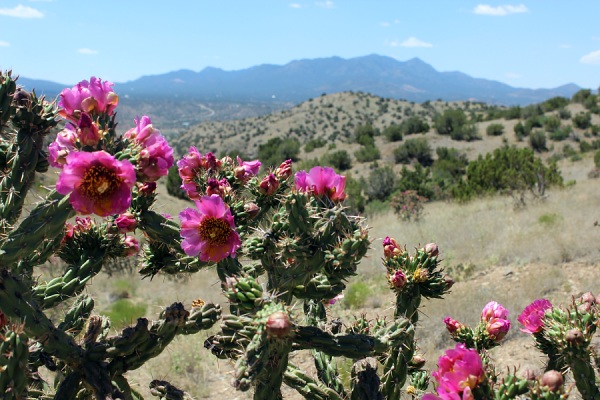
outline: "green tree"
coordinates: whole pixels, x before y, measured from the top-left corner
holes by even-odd
[[[349,170],[352,166],[352,162],[351,158],[349,154],[346,150],[340,150],[326,154],[323,158],[323,163],[331,166],[339,171]]]
[[[392,168],[388,166],[377,168],[371,171],[366,181],[365,192],[370,200],[377,200],[384,201],[393,193],[396,180],[396,176]]]
[[[424,166],[429,166],[433,163],[432,150],[426,138],[419,137],[406,140],[405,142],[394,150],[394,158],[396,163],[409,164],[415,158],[418,162],[418,163]]]
[[[262,162],[264,167],[275,167],[285,160],[290,159],[297,162],[300,149],[300,142],[295,138],[287,138],[283,139],[279,137],[275,137],[268,140],[266,143],[259,145],[258,152],[258,159]]]
[[[173,165],[168,172],[166,183],[167,193],[172,196],[182,199],[189,200],[186,191],[181,188],[182,182],[181,178],[179,175],[177,166]]]

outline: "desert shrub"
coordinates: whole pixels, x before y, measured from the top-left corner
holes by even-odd
[[[413,138],[405,141],[404,143],[394,150],[394,158],[396,163],[409,164],[415,158],[418,162],[418,163],[424,166],[428,166],[433,163],[432,150],[426,138]]]
[[[273,167],[277,166],[282,162],[288,159],[297,162],[300,149],[300,142],[295,138],[285,138],[275,137],[268,140],[266,143],[259,145],[258,152],[258,158],[263,163],[263,167]]]
[[[588,98],[592,96],[591,90],[589,89],[581,89],[572,96],[572,101],[576,103],[581,103],[583,104]]]
[[[308,153],[309,152],[313,151],[314,149],[324,147],[327,143],[327,141],[323,138],[314,138],[316,139],[312,139],[307,142],[306,143],[304,147],[304,151]]]
[[[363,146],[355,152],[354,155],[358,162],[369,162],[377,160],[381,158],[379,149],[375,146]]]
[[[442,191],[446,191],[452,186],[458,183],[462,178],[466,171],[466,167],[468,164],[468,160],[465,154],[459,152],[456,148],[439,147],[435,150],[438,156],[431,167],[432,179],[435,185],[439,186]]]
[[[569,110],[566,108],[562,108],[558,110],[558,115],[560,119],[565,120],[570,119],[572,115],[570,110]]]
[[[540,130],[534,130],[529,136],[529,142],[531,147],[534,151],[541,152],[546,151],[548,150],[546,144],[546,136],[544,132]]]
[[[553,132],[558,129],[561,125],[561,119],[556,116],[548,116],[543,119],[543,126],[547,133],[548,132]]]
[[[429,124],[422,118],[417,116],[413,116],[402,122],[401,127],[403,135],[408,135],[422,133],[426,133],[430,128]]]
[[[124,298],[116,301],[111,305],[109,310],[103,313],[105,315],[109,318],[114,328],[120,328],[129,325],[138,318],[146,313],[146,304],[137,304],[128,299]]]
[[[586,129],[590,127],[591,125],[591,115],[590,111],[585,113],[579,113],[572,118],[573,123],[576,128],[582,129]]]
[[[349,174],[346,177],[346,186],[345,191],[347,195],[345,203],[351,213],[355,214],[364,213],[366,204],[366,199],[363,193],[363,186],[359,180],[355,179]]]
[[[494,123],[487,126],[486,130],[486,134],[489,136],[499,136],[503,134],[504,132],[504,125],[503,125],[499,123]]]
[[[562,108],[566,106],[570,103],[570,100],[564,97],[557,96],[552,98],[551,98],[541,103],[541,107],[544,112],[550,112]]]
[[[388,126],[384,129],[382,133],[385,138],[389,141],[392,142],[401,141],[403,138],[402,128],[401,126],[396,124],[393,124]]]
[[[546,167],[540,158],[536,157],[531,149],[505,146],[483,156],[479,156],[477,160],[471,161],[467,167],[466,178],[471,191],[479,195],[498,192],[505,192],[517,197],[523,201],[525,193],[530,193],[537,197],[543,196],[547,187],[554,186],[562,186],[563,180],[555,162]]]
[[[470,123],[466,114],[462,109],[449,109],[440,114],[436,115],[434,119],[434,127],[439,134],[448,135],[454,140],[459,140],[470,141],[480,139],[477,133],[477,130],[474,124]]]
[[[594,162],[596,167],[599,168],[600,168],[600,150],[598,150],[594,155]]]
[[[571,125],[566,125],[568,126],[561,127],[549,133],[549,139],[555,141],[562,141],[568,138],[573,132]]]
[[[521,114],[522,118],[527,119],[534,117],[542,116],[545,113],[539,104],[533,104],[535,105],[530,105],[523,108]]]
[[[522,141],[524,137],[528,136],[529,132],[526,130],[524,125],[519,121],[514,127],[513,129],[516,137],[518,141]]]
[[[423,204],[429,199],[422,196],[420,196],[416,190],[406,190],[408,191],[399,192],[393,195],[390,201],[390,206],[402,221],[417,221],[421,218],[424,208]]]
[[[344,307],[354,309],[363,307],[366,303],[367,299],[372,295],[372,291],[368,284],[364,282],[358,281],[350,284],[344,292],[344,298],[342,303]]]
[[[384,201],[391,195],[394,190],[396,179],[396,175],[391,167],[387,166],[374,169],[370,172],[365,185],[364,190],[370,201],[371,200],[377,200]]]
[[[376,131],[371,124],[366,124],[357,126],[354,132],[354,138],[356,142],[364,146],[374,146],[374,136],[376,136]]]
[[[521,118],[521,115],[522,111],[520,106],[513,106],[505,110],[504,117],[507,120],[517,119]]]
[[[349,154],[346,150],[340,150],[326,154],[323,158],[323,163],[331,166],[339,171],[343,171],[352,168],[352,162],[351,158]]]
[[[166,188],[169,195],[182,199],[189,200],[186,191],[181,188],[182,182],[181,178],[179,175],[177,166],[173,165],[168,172],[166,183]]]
[[[437,198],[436,193],[436,189],[431,176],[431,169],[424,167],[419,164],[416,164],[414,170],[403,167],[400,174],[400,178],[396,184],[396,190],[401,192],[409,190],[414,190],[420,195],[429,199]]]

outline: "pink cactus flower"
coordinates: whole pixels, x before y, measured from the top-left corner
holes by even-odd
[[[112,89],[113,83],[99,79],[95,77],[91,77],[90,82],[84,80],[80,82],[71,89],[64,89],[60,94],[60,99],[58,105],[60,107],[59,114],[63,117],[75,122],[79,121],[80,113],[85,112],[94,114],[105,113],[111,116],[118,103],[118,97]]]
[[[91,228],[94,224],[89,217],[80,218],[82,217],[75,217],[75,223],[73,224],[69,223],[65,223],[65,234],[60,243],[63,243],[72,239],[76,235],[82,232],[87,231]]]
[[[77,136],[80,142],[84,146],[96,146],[101,138],[100,132],[97,125],[93,121],[88,113],[83,112],[78,122],[77,129]]]
[[[525,308],[521,314],[516,319],[522,324],[524,328],[519,330],[531,334],[541,332],[543,328],[543,321],[546,311],[552,309],[552,305],[550,301],[546,299],[537,299]]]
[[[234,173],[235,177],[240,180],[245,182],[258,174],[259,169],[262,164],[259,160],[247,161],[242,161],[238,155],[237,160],[239,166],[235,168]]]
[[[454,334],[455,333],[465,327],[464,326],[464,325],[458,321],[448,316],[446,317],[445,317],[443,321],[445,324],[447,329],[450,334]]]
[[[127,257],[132,256],[138,253],[139,251],[139,244],[137,240],[132,236],[126,236],[124,240],[125,250],[124,255]]]
[[[157,186],[156,182],[145,182],[141,183],[137,184],[138,189],[138,193],[143,196],[151,196],[155,191]]]
[[[495,301],[491,301],[482,309],[481,319],[484,324],[485,322],[485,327],[488,334],[494,341],[499,341],[506,336],[512,324],[508,318],[509,311],[501,305]]]
[[[50,144],[48,148],[48,160],[50,165],[55,168],[62,168],[66,163],[66,156],[72,151],[76,149],[77,134],[74,126],[70,124],[67,124],[64,129],[57,134],[55,141]]]
[[[206,184],[207,185],[206,190],[206,195],[210,196],[214,194],[220,196],[222,199],[226,195],[230,193],[232,189],[229,183],[226,178],[219,180],[213,178],[209,178]]]
[[[296,173],[295,178],[295,184],[297,189],[304,192],[310,192],[316,196],[324,196],[333,201],[342,201],[346,198],[345,189],[345,177],[337,174],[335,172],[332,168],[326,167],[320,167],[318,166],[313,168],[307,173],[303,170]]]
[[[234,220],[229,208],[218,195],[204,196],[195,202],[198,210],[187,208],[180,213],[181,226],[182,248],[187,255],[194,256],[198,255],[201,261],[212,261],[217,262],[229,256],[236,257],[236,251],[241,245],[239,234],[235,230]]]
[[[173,150],[168,144],[165,138],[161,135],[160,131],[154,128],[148,115],[135,119],[136,127],[131,129],[124,134],[124,137],[141,147],[137,161],[138,179],[143,182],[151,182],[156,181],[161,177],[167,175],[169,169],[174,163]]]
[[[126,212],[128,213],[121,214],[115,219],[115,223],[118,229],[119,233],[128,233],[134,231],[136,228],[137,223],[135,218],[133,214]]]
[[[403,252],[402,248],[400,246],[396,241],[396,240],[388,236],[386,236],[386,237],[383,241],[384,253],[384,257],[387,258],[391,258],[402,254]]]
[[[331,299],[330,298],[327,302],[328,305],[332,305],[336,304],[336,303],[344,298],[344,294],[340,293]]]
[[[498,318],[507,319],[508,317],[509,311],[500,304],[494,301],[489,301],[484,307],[482,311],[481,318],[484,321],[488,321],[494,318]]]
[[[204,168],[205,162],[205,158],[195,147],[191,146],[188,153],[182,159],[177,162],[178,170],[180,176],[184,184],[188,182],[192,182],[196,176],[197,172]]]
[[[461,400],[473,399],[472,389],[473,389],[484,380],[484,371],[482,361],[476,350],[467,348],[464,344],[458,343],[454,349],[447,350],[438,360],[438,369],[431,374],[437,380],[438,384],[437,392],[440,398],[446,400]],[[430,394],[430,399],[437,398]]]
[[[259,192],[267,196],[270,196],[277,192],[280,185],[278,178],[274,174],[270,174],[265,176],[261,182],[259,186]]]
[[[76,211],[82,214],[94,214],[104,217],[126,211],[131,202],[131,190],[135,182],[135,172],[130,162],[126,160],[119,161],[105,151],[95,152],[71,152],[66,159],[66,163],[61,172],[56,187],[57,192],[65,195],[70,193],[70,203]]]

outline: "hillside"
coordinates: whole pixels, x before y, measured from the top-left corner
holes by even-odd
[[[518,123],[526,124],[530,114],[541,120],[547,118],[559,119],[559,127],[571,132],[561,140],[551,140],[547,129],[539,127],[548,137],[548,151],[539,154],[545,158],[562,153],[566,145],[577,149],[580,141],[590,141],[594,139],[590,129],[581,129],[574,125],[572,118],[578,115],[584,115],[587,111],[584,105],[564,98],[565,106],[551,111],[542,110],[552,108],[545,103],[512,110],[519,112],[519,117],[508,119],[499,115],[511,111],[508,107],[491,106],[483,103],[461,102],[433,102],[417,103],[380,97],[364,93],[348,92],[322,96],[306,101],[293,108],[263,116],[230,121],[207,121],[194,126],[171,142],[179,155],[183,155],[192,144],[205,152],[211,151],[217,154],[234,154],[240,152],[247,157],[257,157],[260,146],[275,138],[296,138],[301,146],[297,157],[301,161],[319,159],[328,153],[345,149],[353,160],[349,172],[358,175],[363,175],[372,167],[373,162],[359,162],[354,153],[362,147],[355,139],[356,128],[370,123],[375,130],[374,142],[380,153],[378,164],[393,165],[397,171],[402,167],[394,161],[394,150],[409,138],[425,137],[434,152],[437,147],[456,148],[472,160],[506,144],[512,144],[522,147],[530,147],[528,139],[519,141],[514,130]],[[435,118],[448,110],[463,110],[475,128],[480,140],[453,140],[447,135],[440,135],[435,128]],[[391,126],[398,125],[417,116],[430,126],[423,134],[405,135],[403,141],[391,142],[381,133]],[[486,132],[488,125],[501,124],[504,132],[497,136],[489,136]],[[312,149],[305,144],[321,138],[322,147]],[[600,125],[600,115],[591,113],[591,126]],[[565,119],[558,117],[559,111]]]

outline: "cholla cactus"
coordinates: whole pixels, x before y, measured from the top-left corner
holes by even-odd
[[[260,173],[261,163],[203,153],[193,147],[177,163],[184,189],[195,205],[179,212],[179,222],[153,210],[157,182],[174,163],[173,151],[147,116],[136,119],[134,127],[119,135],[114,121],[118,98],[110,83],[94,77],[62,92],[57,105],[18,88],[10,72],[0,74],[0,316],[0,397],[10,399],[142,399],[124,376],[162,352],[177,335],[193,335],[220,322],[218,330],[205,341],[205,347],[218,358],[231,360],[234,369],[232,385],[239,391],[253,390],[255,399],[282,399],[282,385],[287,385],[308,399],[363,399],[438,398],[426,393],[433,382],[441,399],[514,399],[522,395],[532,399],[564,399],[570,394],[563,381],[570,371],[584,399],[599,398],[592,361],[599,364],[589,345],[598,325],[598,303],[590,293],[565,310],[537,301],[518,318],[550,360],[544,377],[521,378],[512,373],[500,378],[485,350],[498,345],[510,327],[507,310],[493,301],[484,306],[478,327],[470,328],[448,316],[444,323],[458,345],[440,358],[438,370],[429,375],[423,357],[417,353],[415,330],[422,298],[441,298],[448,293],[454,281],[443,273],[438,246],[432,242],[410,253],[392,238],[384,238],[384,264],[395,307],[393,317],[368,319],[364,314],[344,323],[330,315],[330,305],[339,299],[372,242],[363,219],[349,214],[345,205],[345,179],[326,166],[293,173],[291,160]],[[109,319],[94,314],[94,300],[82,293],[90,279],[102,271],[107,260],[139,254],[140,276],[192,273],[214,265],[230,312],[222,316],[220,306],[197,299],[187,309],[179,302],[164,308],[155,322],[142,318],[112,337]],[[37,175],[51,166],[61,171],[56,187],[29,214],[21,216],[24,200]],[[189,395],[166,381],[151,381],[150,393],[162,399],[191,399]],[[35,271],[54,254],[67,264],[62,274],[41,283]],[[315,377],[289,362],[292,355],[304,351],[314,360]],[[353,360],[351,385],[344,385],[336,363],[338,356]],[[59,123],[59,116],[66,122],[46,151],[43,141]],[[58,305],[67,310],[62,321],[54,323],[48,314]],[[53,383],[45,382],[37,372],[42,366],[57,373]],[[144,242],[140,245],[131,232],[143,232]]]

